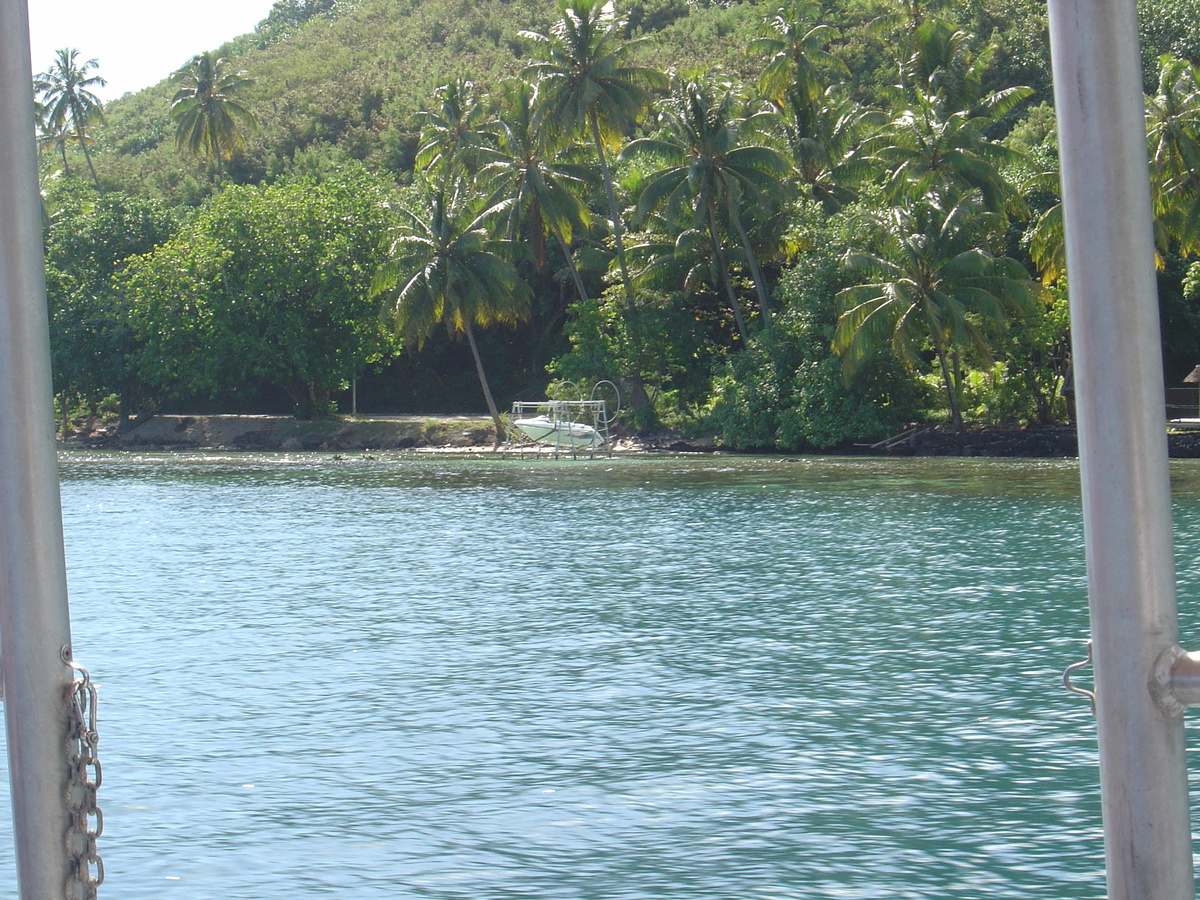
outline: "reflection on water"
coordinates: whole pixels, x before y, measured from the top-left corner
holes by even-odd
[[[1060,670],[1080,656],[1086,625],[1076,467],[1068,462],[691,459],[565,461],[337,460],[320,456],[96,456],[65,457],[63,490],[76,650],[101,685],[105,895],[123,900],[309,898],[956,898],[1097,898],[1103,896],[1093,731],[1086,705],[1061,691]],[[1200,581],[1194,550],[1200,515],[1200,467],[1175,468],[1183,592]],[[0,844],[0,897],[14,897],[10,840]]]

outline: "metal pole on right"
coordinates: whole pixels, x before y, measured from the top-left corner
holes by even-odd
[[[1050,23],[1071,312],[1089,599],[1093,645],[1101,788],[1109,900],[1195,900],[1181,705],[1169,693],[1170,668],[1179,653],[1165,413],[1144,112],[1135,0],[1049,0]]]

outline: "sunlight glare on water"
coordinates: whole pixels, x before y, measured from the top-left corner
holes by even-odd
[[[429,898],[649,900],[653,898],[889,898],[1090,900],[1104,896],[1093,727],[1086,705],[1061,690],[1060,671],[1081,656],[1087,628],[1077,473],[1074,463],[937,460],[776,460],[725,457],[559,461],[70,454],[61,463],[75,652],[100,684],[106,898],[211,900]],[[1184,629],[1196,622],[1187,597],[1200,578],[1194,547],[1200,516],[1200,468],[1175,468]],[[0,842],[0,898],[16,897],[10,834]]]

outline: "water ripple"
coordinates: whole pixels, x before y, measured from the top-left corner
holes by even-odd
[[[283,897],[649,900],[653,898],[1036,898],[1080,900],[1104,895],[1093,734],[1086,706],[1061,692],[1059,672],[1078,657],[1087,628],[1076,468],[1068,462],[697,459],[554,461],[336,460],[324,455],[68,456],[62,462],[76,651],[101,682],[107,891],[126,900]],[[1200,516],[1200,468],[1176,467],[1183,586],[1200,582],[1191,540]],[[11,884],[11,850],[0,845],[0,884]]]

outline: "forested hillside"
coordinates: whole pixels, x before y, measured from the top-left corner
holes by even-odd
[[[621,382],[632,406],[629,427],[717,431],[731,447],[801,449],[877,439],[910,422],[1061,422],[1069,354],[1045,7],[1039,0],[869,0],[761,2],[538,0],[279,0],[257,30],[199,57],[157,86],[101,106],[90,101],[87,47],[53,61],[37,79],[56,386],[65,415],[81,405],[118,404],[128,414],[167,410],[331,412],[355,379],[362,408],[377,411],[503,411],[512,400],[537,398],[556,380]],[[1200,1],[1143,0],[1148,139],[1158,218],[1167,379],[1177,381],[1200,360],[1199,181],[1192,148],[1200,138]]]
[[[430,103],[436,87],[462,76],[485,90],[518,73],[529,61],[521,30],[545,30],[554,19],[554,4],[542,0],[281,0],[255,34],[240,36],[217,50],[216,55],[233,60],[255,80],[241,96],[259,118],[262,128],[230,171],[236,181],[260,181],[302,166],[353,158],[406,182],[412,174],[417,135],[411,116]],[[210,166],[176,153],[168,110],[176,86],[166,79],[160,85],[109,104],[106,124],[96,130],[97,148],[107,155],[100,171],[115,187],[194,203],[211,189]],[[627,7],[629,33],[653,33],[657,39],[644,50],[646,62],[663,69],[718,65],[738,77],[749,77],[760,63],[745,54],[745,44],[762,18],[753,4],[691,6],[682,0],[650,0]]]

